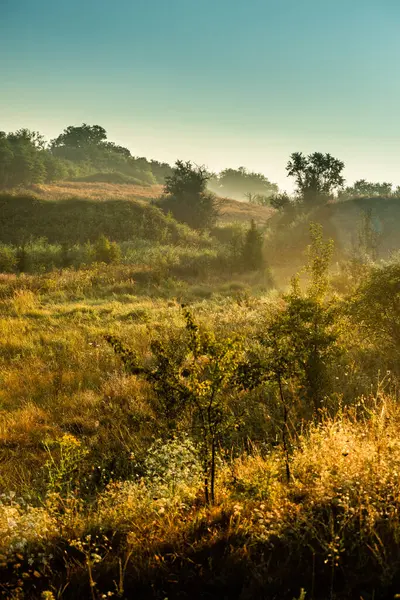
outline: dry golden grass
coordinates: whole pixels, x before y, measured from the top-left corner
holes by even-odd
[[[398,404],[387,398],[359,408],[366,418],[356,418],[354,413],[330,419],[302,434],[292,460],[293,479],[289,484],[285,481],[283,456],[278,449],[263,457],[255,450],[252,455],[240,458],[222,472],[218,482],[219,506],[208,508],[198,504],[199,490],[182,483],[170,493],[158,494],[151,480],[113,481],[97,497],[96,502],[86,506],[75,497],[64,498],[50,493],[42,507],[22,503],[13,496],[0,502],[0,553],[5,565],[27,561],[40,573],[41,583],[48,586],[56,579],[70,588],[65,598],[88,598],[89,575],[87,557],[94,557],[92,574],[98,591],[106,595],[120,572],[121,597],[129,597],[134,590],[137,598],[158,598],[152,587],[156,581],[173,598],[173,590],[185,591],[190,597],[201,598],[201,585],[207,582],[217,599],[220,582],[226,592],[232,579],[239,586],[246,582],[248,593],[246,597],[297,598],[301,586],[316,600],[324,598],[349,599],[360,597],[359,586],[371,595],[361,597],[389,598],[394,596],[382,595],[395,576],[398,568],[400,443],[400,418]],[[84,456],[84,442],[69,434],[62,434],[57,442],[65,460],[62,466],[54,453],[56,475],[73,476],[75,466]],[[25,431],[29,435],[34,421],[47,422],[46,415],[31,404],[7,419],[14,440]],[[26,595],[12,597],[41,598],[27,575],[23,584]],[[13,575],[9,577],[15,587],[19,579]],[[56,558],[61,551],[63,558],[61,564]],[[124,567],[121,574],[117,558]],[[199,590],[190,589],[193,581]]]
[[[249,222],[252,218],[257,224],[261,225],[265,224],[276,212],[276,210],[270,207],[260,206],[246,202],[242,202],[227,198],[222,198],[220,201],[220,215],[219,222]]]
[[[158,185],[146,187],[128,184],[95,183],[77,182],[60,182],[49,184],[35,184],[26,189],[10,190],[6,193],[14,193],[20,195],[24,193],[34,194],[37,198],[48,200],[60,200],[72,198],[83,198],[97,200],[117,199],[136,200],[146,200],[155,198],[161,194],[162,190],[162,186]]]
[[[79,198],[97,200],[104,200],[113,199],[146,201],[159,197],[162,193],[163,185],[155,185],[146,187],[129,184],[95,183],[75,182],[60,182],[49,184],[36,184],[24,189],[7,190],[7,193],[19,195],[26,193],[33,194],[40,199],[49,200],[65,200],[71,198]],[[227,198],[220,198],[220,223],[227,223],[236,221],[241,222],[248,222],[253,218],[258,225],[265,224],[276,211],[270,207],[260,206]]]

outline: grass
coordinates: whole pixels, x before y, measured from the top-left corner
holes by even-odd
[[[311,598],[352,598],[374,590],[377,598],[395,586],[399,558],[397,551],[400,459],[398,406],[389,397],[370,396],[353,408],[306,427],[296,441],[291,460],[292,482],[286,483],[281,448],[267,445],[272,437],[268,410],[253,400],[251,418],[261,420],[262,436],[243,452],[225,463],[219,474],[217,507],[203,507],[199,482],[178,479],[173,488],[157,489],[157,451],[152,476],[142,469],[148,451],[159,433],[159,422],[146,385],[122,372],[118,361],[101,338],[106,333],[118,334],[145,357],[154,332],[162,337],[181,327],[179,303],[172,295],[167,302],[161,285],[160,293],[135,290],[126,299],[100,284],[98,288],[75,282],[85,275],[79,271],[59,276],[2,276],[0,435],[2,467],[0,516],[3,596],[39,599],[46,590],[61,598],[99,598],[110,592],[117,597],[159,598],[164,597],[204,597],[205,590],[212,597],[248,598],[252,597],[297,598],[303,586]],[[234,296],[244,283],[231,282],[220,295],[214,288],[206,302],[199,293],[192,306],[199,320],[224,332],[244,329],[249,337],[276,301],[270,296]],[[109,277],[118,267],[106,267]],[[84,484],[78,495],[76,485]]]
[[[157,197],[162,192],[162,186],[142,186],[126,184],[119,184],[103,182],[59,182],[61,183],[43,184],[35,184],[26,189],[11,190],[14,194],[21,195],[25,193],[33,193],[37,197],[44,200],[65,200],[71,198],[82,198],[94,200],[122,199],[133,200],[147,200]]]
[[[351,412],[323,422],[300,436],[292,461],[293,481],[285,484],[279,449],[263,455],[254,448],[252,454],[238,458],[220,474],[218,506],[208,508],[199,505],[196,481],[190,485],[177,481],[173,489],[159,489],[157,480],[111,481],[89,506],[73,496],[63,501],[57,493],[50,494],[42,507],[22,503],[17,494],[4,496],[0,510],[1,552],[9,576],[8,589],[20,587],[27,597],[38,598],[45,589],[53,592],[55,598],[61,589],[63,598],[88,598],[95,587],[95,597],[110,593],[120,597],[156,598],[167,597],[219,597],[222,593],[231,598],[294,598],[305,588],[311,598],[391,597],[398,591],[399,477],[400,447],[397,441],[400,425],[398,406],[388,399],[376,403],[372,400],[363,406],[361,419]],[[63,463],[65,477],[81,458],[82,442],[70,434],[62,434],[57,442],[71,457]],[[33,421],[45,421],[44,416],[30,405],[10,422],[10,426],[21,420],[28,432]],[[26,434],[20,428],[14,435]]]
[[[162,600],[166,598],[298,599],[385,600],[400,593],[400,418],[398,395],[397,327],[397,304],[393,302],[393,317],[384,331],[378,318],[380,301],[395,289],[396,268],[390,271],[390,291],[378,268],[364,265],[352,279],[357,301],[346,290],[346,276],[338,269],[327,301],[334,306],[340,353],[328,364],[321,410],[317,414],[304,404],[306,380],[297,378],[294,365],[276,364],[261,345],[289,302],[271,284],[271,271],[247,273],[228,268],[227,253],[234,229],[224,225],[213,236],[183,235],[179,243],[131,239],[120,244],[122,255],[120,264],[94,264],[72,268],[35,268],[29,274],[1,273],[0,277],[0,597],[27,600],[129,598]],[[184,405],[172,432],[151,379],[131,374],[104,338],[111,334],[129,349],[144,369],[154,366],[154,346],[165,351],[159,364],[177,366],[186,341],[181,302],[188,306],[201,330],[215,331],[216,347],[238,337],[243,345],[244,367],[259,363],[269,376],[263,384],[227,387],[221,405],[225,419],[219,439],[215,504],[205,505],[203,486],[203,450],[196,433],[196,410]],[[194,380],[199,399],[213,366],[210,336],[207,356],[185,355],[187,373],[178,371],[187,387]],[[296,326],[285,332],[288,339],[300,331],[304,347],[313,328],[330,344],[319,324],[311,319],[309,328]],[[34,255],[57,257],[57,240],[49,249],[44,242],[35,242]],[[357,286],[374,272],[372,292]],[[283,369],[281,395],[274,378]],[[279,283],[282,273],[275,267],[272,274]],[[373,306],[366,320],[369,299],[372,293]]]

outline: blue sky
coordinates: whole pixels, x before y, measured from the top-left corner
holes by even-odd
[[[345,161],[348,182],[363,177],[372,180],[388,180],[400,185],[400,113],[398,105],[400,94],[400,0],[0,0],[0,130],[8,131],[23,127],[39,130],[48,138],[56,137],[66,126],[84,122],[105,126],[109,139],[129,147],[134,154],[173,162],[176,158],[189,159],[216,170],[243,165],[263,172],[272,180],[290,190],[284,167],[292,151],[327,151]]]

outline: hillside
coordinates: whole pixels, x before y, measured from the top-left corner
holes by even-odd
[[[67,199],[46,200],[30,195],[18,195],[0,194],[0,238],[2,243],[15,244],[25,243],[32,239],[46,238],[49,243],[74,244],[97,240],[101,234],[115,241],[127,241],[139,238],[154,240],[168,239],[172,241],[180,239],[180,225],[156,207],[137,199],[105,199],[101,201],[85,198],[71,197]]]
[[[119,199],[148,201],[161,195],[163,189],[162,185],[142,186],[127,184],[96,183],[76,182],[61,182],[48,184],[36,184],[24,189],[19,189],[11,192],[15,194],[32,194],[39,199],[48,200],[62,200],[72,198],[77,198],[97,200]],[[220,221],[225,223],[234,221],[247,222],[253,218],[258,224],[263,224],[276,212],[269,207],[259,206],[227,198],[221,198],[221,210]]]
[[[242,222],[247,222],[252,219],[258,224],[261,225],[265,224],[272,216],[276,211],[270,207],[262,206],[245,202],[243,202],[228,198],[221,198],[221,209],[219,221],[227,223],[235,221]]]
[[[83,198],[95,200],[117,199],[140,200],[147,200],[157,197],[162,192],[162,185],[146,186],[142,186],[127,184],[119,184],[88,182],[71,182],[63,181],[63,182],[44,184],[35,184],[23,189],[14,190],[12,192],[19,195],[25,193],[32,194],[39,199],[50,200],[60,200],[72,198]]]

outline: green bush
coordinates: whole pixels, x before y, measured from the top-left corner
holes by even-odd
[[[0,273],[10,273],[15,271],[17,265],[17,261],[16,250],[4,244],[0,244]]]
[[[372,267],[358,287],[349,305],[351,314],[355,317],[356,321],[361,328],[367,331],[369,336],[373,336],[378,340],[397,354],[400,347],[400,263],[395,263]]]
[[[121,258],[121,250],[116,242],[112,242],[107,238],[103,235],[101,235],[94,245],[93,247],[95,262],[102,262],[108,264],[114,264],[120,262]]]

